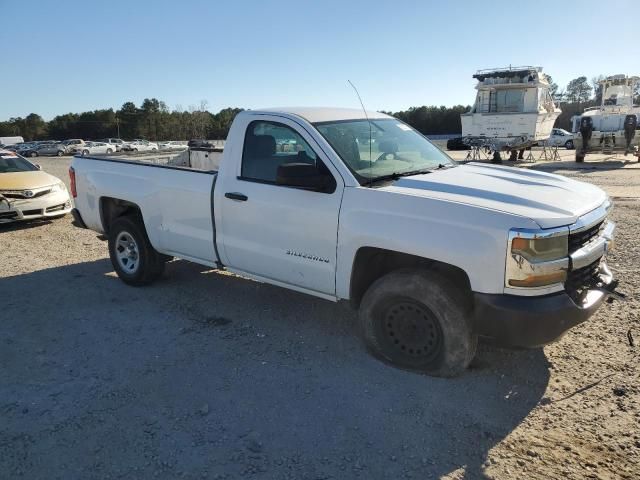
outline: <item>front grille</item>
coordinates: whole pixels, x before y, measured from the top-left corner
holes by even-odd
[[[51,192],[51,189],[44,189],[46,190],[37,191],[33,192],[32,196],[26,196],[23,191],[0,192],[3,196],[7,198],[20,199],[31,199],[39,197],[47,194]]]
[[[598,276],[601,259],[599,259],[584,267],[569,271],[567,275],[567,279],[565,283],[565,289],[572,297],[577,298],[582,291],[598,283]]]
[[[0,220],[14,219],[18,217],[18,216],[17,212],[13,211],[11,212],[0,212]]]
[[[48,207],[46,210],[47,213],[49,213],[57,211],[64,210],[66,206],[66,204],[61,204],[56,206]]]
[[[24,217],[25,216],[40,215],[42,214],[42,210],[40,209],[33,209],[31,210],[23,210],[22,212]]]
[[[570,233],[568,240],[568,248],[570,253],[572,253],[579,249],[588,243],[593,239],[598,236],[600,229],[604,222],[602,221],[585,230],[578,232],[574,233]]]

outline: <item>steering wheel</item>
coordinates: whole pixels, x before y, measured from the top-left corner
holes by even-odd
[[[392,160],[396,160],[405,162],[412,163],[412,161],[408,159],[402,157],[398,155],[398,150],[399,148],[397,142],[393,141],[386,140],[379,143],[378,148],[381,152],[375,162],[388,160],[387,156],[392,155]]]

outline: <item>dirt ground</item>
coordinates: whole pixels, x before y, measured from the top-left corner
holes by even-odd
[[[368,356],[359,339],[353,311],[347,307],[226,274],[218,274],[186,261],[170,262],[164,279],[148,288],[130,288],[114,277],[105,244],[92,232],[73,228],[70,217],[48,222],[0,227],[0,478],[54,479],[93,478],[327,479],[520,478],[541,479],[640,478],[640,167],[620,159],[601,164],[589,163],[579,169],[571,162],[534,165],[604,187],[616,201],[612,217],[618,224],[616,248],[608,258],[629,300],[605,305],[591,320],[569,332],[562,340],[543,349],[514,351],[482,347],[470,370],[458,379],[442,380],[395,369]],[[38,159],[44,169],[65,180],[70,158]]]

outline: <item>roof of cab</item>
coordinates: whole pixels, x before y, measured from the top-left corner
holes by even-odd
[[[283,114],[294,115],[303,118],[311,123],[332,121],[355,120],[366,119],[363,109],[322,107],[281,107],[279,108],[271,108],[255,110],[251,110],[246,113],[253,114]],[[373,111],[367,111],[368,119],[393,118],[385,114]]]

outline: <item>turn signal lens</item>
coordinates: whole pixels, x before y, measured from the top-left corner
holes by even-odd
[[[517,280],[513,279],[509,279],[509,285],[516,287],[537,287],[566,282],[567,272],[563,270],[557,272],[541,275],[531,275],[524,279]]]

